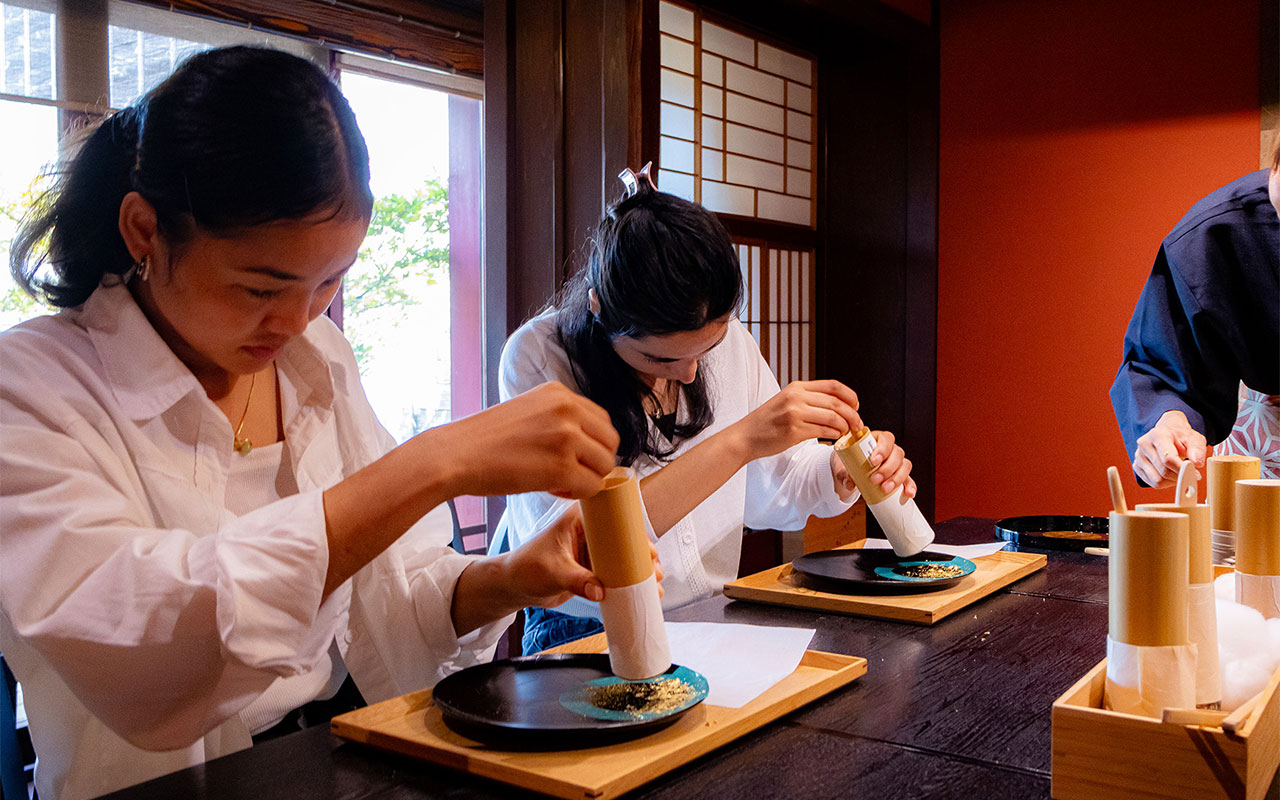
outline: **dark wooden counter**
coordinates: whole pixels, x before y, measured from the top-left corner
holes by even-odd
[[[637,798],[941,798],[1030,800],[1049,797],[1050,709],[1053,700],[1105,656],[1107,559],[1083,554],[1050,553],[1047,567],[929,628],[713,598],[668,613],[670,621],[732,622],[817,628],[811,648],[866,657],[869,671],[851,685],[635,791]],[[504,798],[540,796],[340,740],[323,728],[314,728],[110,795],[114,798]],[[960,518],[936,526],[941,541],[960,544],[991,541],[992,520]]]

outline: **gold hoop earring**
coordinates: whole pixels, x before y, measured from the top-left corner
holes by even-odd
[[[150,271],[150,255],[143,257],[140,261],[135,263],[134,267],[133,274],[140,281],[145,282],[148,280]]]

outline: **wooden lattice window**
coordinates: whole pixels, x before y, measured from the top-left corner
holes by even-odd
[[[741,28],[722,17],[706,18],[701,8],[662,0],[658,5],[659,70],[659,159],[657,177],[660,189],[698,202],[718,214],[732,235],[739,252],[747,296],[741,316],[781,384],[813,378],[815,363],[814,321],[816,265],[816,187],[815,108],[816,62],[811,57]]]
[[[766,240],[735,240],[747,295],[739,317],[756,340],[780,384],[784,385],[793,380],[810,380],[814,373],[814,354],[813,325],[815,302],[813,287],[813,251],[773,247]]]
[[[660,180],[664,190],[696,201],[719,213],[812,227],[817,219],[813,177],[815,170],[813,99],[816,64],[813,60],[702,17],[700,10],[664,1],[659,4],[660,54]]]

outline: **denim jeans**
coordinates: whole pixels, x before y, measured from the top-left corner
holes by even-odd
[[[589,617],[578,617],[547,609],[532,607],[525,609],[525,620],[522,639],[522,654],[528,655],[603,631],[603,625],[599,620]]]

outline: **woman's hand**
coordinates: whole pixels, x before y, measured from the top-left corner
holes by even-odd
[[[1192,428],[1183,411],[1171,410],[1164,413],[1155,426],[1138,438],[1133,463],[1133,469],[1136,475],[1152,488],[1165,488],[1174,486],[1183,460],[1192,460],[1199,475],[1206,465],[1207,437]]]
[[[527,543],[510,553],[511,584],[522,596],[521,606],[537,606],[552,608],[561,604],[575,595],[594,601],[602,600],[606,590],[591,570],[580,506],[574,503],[565,513]],[[653,544],[647,541],[657,580],[660,584],[664,575]]]
[[[386,548],[430,509],[458,495],[502,495],[544,490],[566,497],[586,497],[598,491],[606,474],[614,467],[618,437],[605,410],[555,382],[541,385],[509,401],[453,423],[427,430],[324,492],[324,505],[329,551],[325,596]]]
[[[817,438],[834,439],[863,426],[858,413],[858,396],[845,385],[835,380],[814,381],[793,381],[768,401],[753,411],[736,424],[746,440],[748,461],[774,455],[802,441]]]
[[[525,544],[513,551],[476,562],[462,572],[455,587],[452,614],[456,632],[460,635],[527,606],[556,607],[576,595],[597,602],[604,597],[606,589],[590,569],[580,507],[576,503]],[[661,597],[663,572],[651,541],[649,546]]]
[[[605,475],[614,467],[619,438],[605,409],[556,382],[549,382],[482,412],[433,430],[432,450],[423,456],[451,459],[453,476],[450,495],[502,495],[544,490],[558,496],[573,498],[588,496],[598,491]]]
[[[910,475],[912,464],[905,456],[903,449],[895,443],[895,436],[889,431],[872,431],[877,445],[871,453],[870,460],[875,469],[871,476],[872,482],[880,486],[886,494],[891,494],[898,485],[904,486],[899,502],[904,503],[917,494],[917,485]],[[852,495],[855,485],[834,449],[831,453],[831,466],[835,490],[842,500],[847,501]]]

